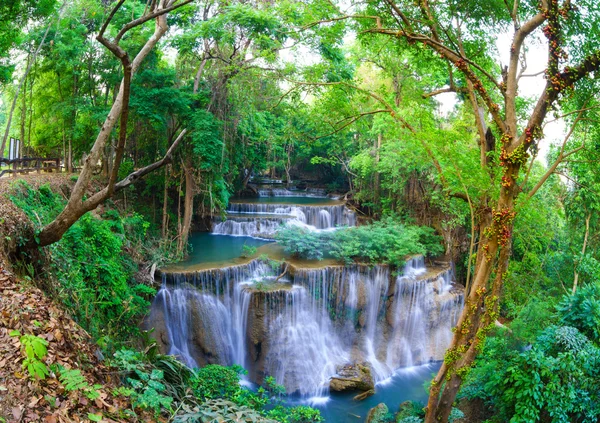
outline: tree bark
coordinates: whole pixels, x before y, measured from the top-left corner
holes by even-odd
[[[22,78],[16,90],[11,107],[8,118],[5,131],[2,142],[2,145],[0,149],[0,156],[3,155],[7,140],[9,135],[11,123],[17,101],[20,91],[30,72],[32,67],[35,62],[38,55],[44,43],[49,31],[51,27],[51,21],[47,27],[41,41],[27,65],[25,73]],[[59,19],[63,8],[66,3],[64,3],[58,13]]]
[[[186,163],[184,166],[185,184],[185,189],[184,212],[182,225],[178,240],[178,251],[186,256],[187,253],[187,248],[193,213],[193,202],[196,189],[194,180],[193,169],[190,163]]]
[[[167,165],[164,170],[165,171],[164,184],[163,198],[162,219],[162,229],[161,234],[163,239],[165,239],[168,233],[168,182],[169,166]]]
[[[136,19],[124,25],[112,43],[103,36],[110,22],[118,10],[123,4],[125,0],[121,0],[114,8],[96,38],[120,60],[123,68],[124,76],[120,86],[119,92],[89,154],[85,160],[80,174],[66,206],[56,219],[42,229],[39,235],[39,245],[44,246],[59,241],[63,235],[83,214],[94,209],[100,204],[113,195],[117,181],[118,172],[123,155],[126,136],[131,80],[141,63],[166,32],[168,28],[166,17],[168,12],[191,2],[193,0],[186,0],[175,5],[175,0],[163,0],[153,3],[154,7],[147,12],[142,18]],[[110,174],[108,183],[103,189],[84,200],[90,185],[91,177],[116,122],[120,118],[119,136],[115,156],[114,164]],[[126,52],[119,46],[119,42],[125,33],[131,29],[152,19],[156,21],[153,35],[146,42],[132,62]],[[158,162],[165,163],[164,159]]]

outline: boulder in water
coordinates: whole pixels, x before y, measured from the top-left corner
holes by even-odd
[[[338,372],[337,376],[332,377],[330,381],[330,390],[339,392],[346,391],[367,391],[374,390],[374,381],[371,370],[366,364],[350,364],[338,368]]]
[[[385,422],[388,414],[388,407],[383,403],[381,403],[369,410],[366,418],[365,423],[381,423]]]

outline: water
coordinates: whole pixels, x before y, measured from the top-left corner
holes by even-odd
[[[163,273],[163,286],[154,303],[150,321],[163,321],[164,329],[156,331],[159,339],[167,340],[164,348],[191,365],[203,365],[208,363],[239,364],[247,368],[250,380],[260,383],[264,375],[271,375],[290,392],[307,398],[327,395],[329,380],[341,366],[352,363],[367,363],[376,382],[385,381],[401,366],[412,366],[442,359],[451,336],[451,329],[462,306],[462,293],[455,290],[451,282],[451,270],[446,268],[428,272],[422,267],[420,258],[408,262],[404,274],[393,278],[388,266],[328,266],[320,268],[295,268],[290,265],[277,264],[273,266],[258,260],[235,266],[176,273]],[[277,275],[285,275],[275,282]]]
[[[360,423],[364,422],[369,410],[382,402],[386,404],[392,414],[397,412],[400,404],[408,400],[426,403],[428,394],[424,387],[425,383],[429,382],[439,369],[441,362],[397,370],[392,377],[387,380],[385,384],[376,385],[376,394],[359,402],[352,399],[357,393],[331,393],[325,405],[314,402],[308,405],[318,408],[327,423]]]
[[[269,197],[260,197],[237,199],[232,199],[230,205],[242,203],[251,204],[271,204],[304,205],[341,205],[345,204],[341,201],[333,199],[321,197],[299,196],[293,196],[275,197],[271,196]]]
[[[217,234],[236,236],[248,236],[270,240],[283,225],[295,225],[311,230],[331,230],[344,226],[356,226],[356,214],[346,207],[344,203],[329,199],[308,197],[287,197],[262,197],[232,201],[228,206],[226,220],[217,217],[213,223],[212,233]]]
[[[177,270],[186,269],[194,265],[214,263],[217,266],[229,264],[236,261],[242,262],[244,260],[240,258],[245,246],[258,248],[272,241],[247,237],[239,237],[221,236],[203,232],[194,232],[190,236],[191,251],[187,259],[175,265],[169,266],[169,270]]]
[[[270,187],[266,188],[258,188],[258,193],[259,197],[305,197],[324,198],[328,198],[325,189],[315,189],[317,188],[302,190],[283,188]]]
[[[193,252],[186,261],[162,270],[163,284],[154,301],[145,325],[156,329],[154,333],[162,352],[174,354],[190,366],[203,366],[207,364],[242,365],[248,372],[246,383],[262,383],[265,376],[272,376],[291,394],[288,401],[313,404],[319,407],[328,422],[363,422],[369,408],[385,401],[393,413],[404,400],[425,400],[427,395],[422,385],[436,371],[445,349],[451,340],[451,330],[463,306],[463,292],[453,284],[451,266],[426,269],[423,257],[410,258],[398,276],[387,266],[341,265],[330,260],[316,262],[292,260],[281,253],[281,247],[269,240],[283,224],[293,224],[317,231],[356,225],[356,215],[341,202],[317,197],[318,191],[291,197],[295,192],[280,188],[271,188],[260,192],[264,197],[234,201],[228,206],[228,220],[214,222],[212,234],[191,234]],[[329,392],[329,382],[341,366],[365,364],[370,370],[377,385],[375,395],[359,403],[351,401],[357,392],[345,393]],[[258,248],[251,258],[240,258],[245,246]],[[264,253],[283,262],[271,262],[255,258]]]

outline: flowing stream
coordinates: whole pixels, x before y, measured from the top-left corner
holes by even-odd
[[[328,421],[357,421],[357,415],[364,419],[364,405],[351,405],[349,394],[330,393],[330,380],[342,367],[360,364],[368,367],[377,386],[377,393],[363,404],[395,400],[388,386],[422,384],[435,370],[435,363],[442,359],[463,303],[462,289],[454,285],[450,265],[442,265],[428,269],[420,255],[407,260],[405,267],[397,272],[387,266],[343,265],[327,262],[310,264],[238,257],[244,244],[272,248],[260,238],[270,238],[283,223],[302,225],[313,230],[334,230],[340,226],[356,225],[355,214],[339,201],[310,195],[293,197],[272,189],[266,193],[267,197],[229,204],[227,220],[214,222],[213,233],[192,235],[193,257],[185,263],[161,270],[162,284],[145,325],[156,328],[154,334],[164,352],[176,355],[191,367],[215,363],[225,365],[238,364],[247,369],[249,382],[261,383],[265,376],[273,376],[292,396],[292,400],[320,404]],[[404,399],[423,399],[424,390],[417,396],[410,388],[389,405],[394,408]],[[343,405],[358,412],[342,413]]]

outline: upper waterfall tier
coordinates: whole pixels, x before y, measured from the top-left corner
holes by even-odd
[[[325,189],[315,188],[309,188],[305,190],[291,189],[286,188],[266,187],[259,187],[257,191],[260,197],[305,197],[326,198],[328,197]]]
[[[346,207],[344,203],[330,200],[288,197],[283,199],[274,200],[273,198],[244,202],[231,202],[227,209],[227,220],[217,219],[213,224],[212,233],[222,235],[251,236],[261,238],[272,238],[276,231],[285,223],[304,226],[314,230],[325,230],[343,226],[356,226],[356,214]],[[293,203],[297,199],[301,204]]]
[[[270,374],[289,391],[305,395],[321,395],[327,391],[330,377],[336,374],[338,367],[348,363],[368,363],[377,381],[386,378],[397,368],[441,359],[452,337],[451,328],[456,322],[463,303],[462,289],[452,283],[452,273],[449,267],[425,269],[422,256],[408,261],[400,275],[396,276],[387,266],[341,265],[311,269],[257,260],[241,265],[183,273],[163,273],[163,284],[153,304],[146,326],[156,328],[154,334],[163,352],[175,354],[192,366],[210,363],[239,364],[247,369],[251,380],[260,382]]]

